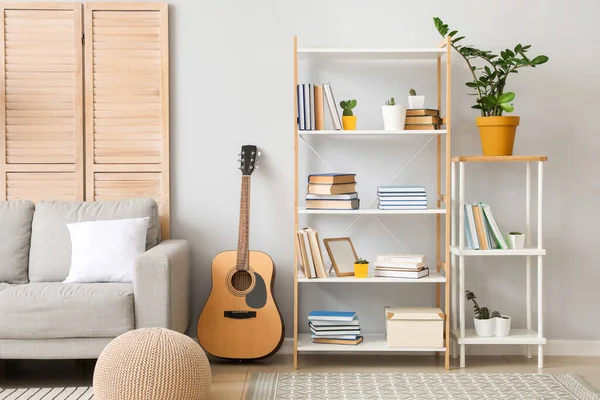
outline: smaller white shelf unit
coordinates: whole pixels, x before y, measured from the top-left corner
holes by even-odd
[[[460,336],[460,331],[454,330],[451,332],[453,339],[458,340],[459,344],[507,344],[536,345],[542,345],[546,343],[546,338],[540,338],[537,332],[533,330],[521,329],[511,329],[510,335],[503,337],[478,337],[474,329],[466,329],[463,339]]]
[[[315,131],[309,130],[299,131],[299,137],[318,136],[341,137],[353,137],[366,135],[370,137],[375,137],[379,136],[384,137],[414,135],[418,136],[441,135],[447,134],[447,129],[440,129],[436,130],[400,130],[396,131],[376,130],[321,130]]]
[[[405,61],[416,60],[435,60],[447,53],[447,48],[439,47],[433,48],[397,49],[349,48],[297,48],[297,55],[299,59],[326,60],[373,60],[377,61],[386,60],[401,60]]]
[[[452,321],[451,340],[453,357],[456,357],[455,344],[460,346],[460,367],[465,368],[465,346],[477,344],[518,344],[527,345],[527,357],[532,358],[531,345],[538,345],[538,368],[543,368],[543,346],[546,342],[543,333],[543,257],[547,253],[543,247],[542,228],[543,184],[543,167],[547,156],[503,156],[497,157],[479,156],[452,157],[451,176],[451,203],[453,208],[451,214],[452,222],[450,251],[452,255],[452,271],[456,271],[455,267],[458,263],[458,289],[456,285],[457,279],[451,279],[453,296],[452,307]],[[509,162],[524,162],[526,166],[526,197],[525,201],[526,249],[508,249],[476,250],[465,248],[464,206],[466,189],[465,170],[467,164],[480,162],[490,163]],[[473,329],[465,329],[465,269],[466,259],[472,256],[525,256],[525,268],[526,290],[525,302],[526,318],[526,329],[511,329],[510,335],[503,337],[478,337]],[[532,231],[531,220],[532,211],[531,190],[532,163],[537,163],[537,243],[533,246],[531,242]],[[537,330],[533,330],[532,313],[532,286],[531,271],[533,257],[537,260]],[[458,178],[455,172],[458,165]]]
[[[313,343],[310,334],[298,334],[298,340],[297,351],[309,353],[316,352],[367,352],[377,353],[402,352],[445,352],[447,348],[404,348],[388,347],[385,336],[381,334],[366,334],[362,343],[355,345],[343,345],[329,344]]]
[[[344,277],[331,276],[327,278],[313,278],[311,279],[302,277],[298,277],[298,283],[324,284],[343,283],[361,283],[365,284],[372,283],[443,283],[447,281],[444,275],[434,270],[430,270],[429,276],[423,277],[418,279],[404,278],[391,278],[370,276],[366,278],[357,278],[352,276]]]
[[[401,214],[445,214],[447,209],[439,208],[431,208],[420,210],[383,210],[372,208],[368,208],[352,210],[335,210],[313,209],[307,209],[299,206],[298,211],[299,214],[318,214],[341,215],[368,215]]]

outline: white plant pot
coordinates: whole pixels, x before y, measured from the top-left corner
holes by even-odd
[[[384,130],[388,131],[392,131],[403,130],[405,122],[406,114],[406,107],[402,105],[395,105],[391,106],[385,105],[387,106],[382,106],[382,111],[384,127]]]
[[[425,109],[424,104],[425,96],[409,96],[408,99],[408,109]]]
[[[496,318],[492,318],[485,320],[474,318],[475,329],[477,336],[484,337],[493,337],[495,334],[495,323]]]
[[[494,317],[495,323],[495,336],[498,337],[504,337],[509,335],[511,327],[511,320],[510,316],[502,315],[503,318]]]
[[[510,249],[520,249],[524,248],[525,240],[526,236],[525,234],[517,235],[512,235],[508,234],[507,237],[508,241],[508,245]]]

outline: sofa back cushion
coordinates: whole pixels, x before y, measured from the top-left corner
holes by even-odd
[[[71,261],[71,241],[67,223],[83,222],[90,221],[149,217],[148,228],[146,238],[146,251],[160,242],[160,228],[157,203],[151,199],[127,199],[129,200],[86,202],[41,201],[36,206],[32,227],[31,246],[29,265],[29,279],[33,282],[59,282],[65,280],[69,273]]]
[[[9,201],[7,202],[0,202],[0,282],[16,284],[28,283],[28,264],[32,222],[34,211],[34,204],[29,201]]]

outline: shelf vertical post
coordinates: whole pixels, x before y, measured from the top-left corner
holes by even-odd
[[[538,317],[538,338],[544,338],[543,329],[543,257],[538,255],[537,263],[538,269],[537,273],[538,285],[537,289],[538,293],[538,303],[537,307]],[[538,216],[537,239],[538,249],[543,249],[542,224],[542,220],[543,214],[542,210],[543,206],[543,161],[538,161],[538,194],[537,192],[538,200]],[[543,345],[539,344],[538,347],[538,368],[543,368]]]
[[[531,162],[527,162],[526,165],[526,236],[526,247],[530,248],[531,240]],[[526,316],[527,330],[531,332],[532,326],[531,297],[531,265],[532,257],[527,255],[526,260]],[[527,345],[527,358],[532,358],[532,352],[531,345]]]
[[[465,162],[459,162],[459,205],[458,203],[459,211],[459,248],[464,250],[464,209],[466,184],[465,181]],[[457,294],[459,298],[459,313],[460,333],[459,338],[464,340],[465,334],[465,311],[464,282],[465,278],[464,273],[464,256],[459,256],[459,293]],[[460,367],[465,368],[465,345],[460,343]]]
[[[456,246],[456,240],[457,222],[456,218],[459,213],[457,209],[456,186],[456,163],[452,161],[451,168],[451,207],[452,211],[451,238],[451,245]],[[457,256],[453,253],[451,256],[451,265],[450,269],[451,273],[447,273],[447,275],[452,275],[451,279],[452,295],[451,303],[452,307],[451,315],[452,321],[452,329],[455,333],[458,329],[457,300],[457,286],[456,288],[457,275],[455,271],[455,267],[457,264]],[[457,341],[451,341],[451,353],[453,358],[457,358]]]
[[[450,354],[449,350],[450,334],[450,287],[452,279],[450,257],[451,216],[452,214],[450,195],[451,187],[450,171],[451,151],[451,85],[452,81],[451,72],[451,68],[452,64],[451,59],[452,52],[451,37],[447,35],[446,40],[446,101],[446,126],[447,130],[445,148],[445,192],[446,200],[445,204],[446,208],[444,248],[444,260],[446,268],[445,299],[445,312],[446,316],[445,327],[446,342],[445,363],[445,370],[450,370]]]
[[[298,126],[297,121],[298,115],[297,92],[298,75],[297,38],[298,37],[294,36],[293,52],[294,72],[294,84],[293,88],[294,102],[294,139],[294,211],[294,244],[296,240],[298,228]],[[296,245],[294,245],[294,267],[293,271],[294,277],[294,334],[293,359],[294,369],[298,369],[298,281],[298,250]]]
[[[441,203],[440,199],[441,191],[441,167],[442,163],[441,154],[441,136],[437,134],[436,143],[436,207],[440,209]],[[439,55],[437,59],[437,109],[441,114],[442,98],[442,65],[441,55]],[[437,214],[436,217],[436,270],[440,273],[440,268],[438,260],[441,260],[441,215]],[[441,286],[438,282],[436,285],[436,307],[441,307]]]

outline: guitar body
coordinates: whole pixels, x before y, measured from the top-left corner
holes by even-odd
[[[245,271],[236,270],[237,251],[226,251],[218,254],[212,261],[212,288],[207,302],[200,316],[198,324],[198,339],[204,350],[210,354],[221,358],[246,360],[263,358],[273,354],[280,348],[284,338],[283,321],[273,297],[272,291],[275,275],[275,268],[272,260],[268,254],[256,251],[249,251],[249,269]],[[231,312],[236,312],[236,315],[224,316]],[[243,314],[248,311],[252,314]]]

